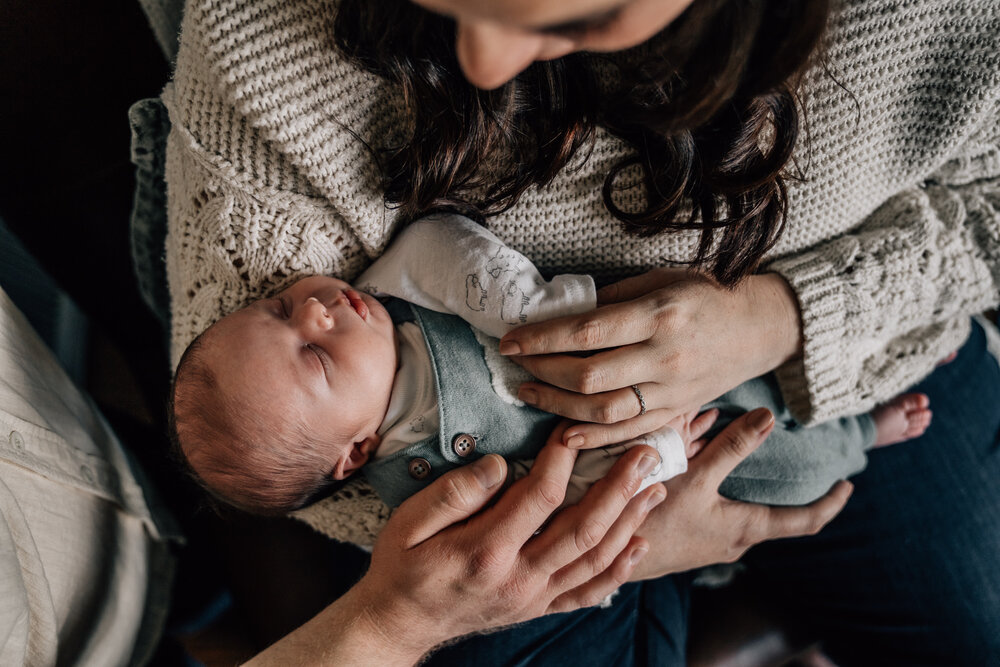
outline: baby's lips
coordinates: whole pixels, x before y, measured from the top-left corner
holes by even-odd
[[[351,306],[363,320],[367,320],[369,309],[367,305],[359,293],[352,289],[344,290],[344,293],[348,300]]]

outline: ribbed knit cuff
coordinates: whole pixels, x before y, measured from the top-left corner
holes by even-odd
[[[766,269],[780,275],[788,282],[797,297],[801,314],[803,345],[803,358],[784,365],[775,371],[785,402],[795,419],[804,425],[819,423],[833,417],[849,413],[855,405],[854,388],[846,357],[849,352],[849,336],[844,294],[834,266],[819,253],[804,253],[796,256],[774,262]]]

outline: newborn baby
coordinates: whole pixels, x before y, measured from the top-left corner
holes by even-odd
[[[285,513],[309,503],[335,480],[345,479],[374,458],[364,471],[386,503],[392,507],[448,469],[490,452],[521,459],[532,459],[557,418],[516,402],[517,369],[494,352],[496,337],[521,324],[594,309],[597,295],[590,276],[563,275],[546,282],[526,258],[507,247],[481,226],[458,216],[439,216],[413,223],[359,280],[359,290],[336,278],[317,276],[302,279],[274,297],[258,301],[216,322],[187,349],[178,367],[172,400],[176,441],[197,477],[216,496],[246,510],[267,514]],[[909,394],[872,415],[844,419],[812,429],[782,426],[772,458],[792,457],[792,480],[782,480],[764,492],[764,499],[785,504],[806,502],[824,493],[835,480],[858,471],[864,464],[864,448],[919,435],[930,421],[925,398]],[[567,502],[571,502],[612,466],[614,455],[639,442],[656,447],[661,459],[642,487],[683,472],[693,444],[713,423],[717,410],[676,419],[659,430],[618,447],[581,452]],[[766,380],[759,386],[748,383],[719,400],[724,414],[766,405],[781,416],[780,396]],[[388,309],[367,291],[397,295],[422,308],[393,299]],[[760,492],[735,484],[734,495],[758,499]],[[764,462],[775,474],[780,481],[783,467]],[[802,487],[802,467],[814,472]],[[817,459],[815,439],[827,442]],[[513,391],[504,392],[504,374]]]

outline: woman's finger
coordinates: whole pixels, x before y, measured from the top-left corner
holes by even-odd
[[[575,424],[566,430],[564,437],[564,441],[569,447],[577,449],[590,449],[629,441],[660,428],[673,418],[674,414],[671,410],[659,409],[649,411],[645,414],[611,424],[597,423],[583,423]]]
[[[599,304],[606,304],[617,303],[638,298],[658,289],[675,282],[690,278],[691,272],[685,269],[669,269],[664,268],[650,271],[636,276],[630,277],[604,287],[597,291],[597,299]]]
[[[630,503],[643,478],[655,469],[661,460],[653,448],[636,447],[624,454],[615,464],[605,477],[596,482],[577,505],[567,508],[552,520],[521,552],[528,567],[549,573],[554,572],[577,560],[600,544]],[[651,508],[644,505],[634,509],[629,515],[634,521],[638,512],[644,514]],[[641,520],[634,524],[633,532],[638,526]],[[604,566],[610,563],[611,554]]]
[[[558,318],[519,327],[508,333],[501,340],[499,350],[503,355],[534,355],[596,350],[623,346],[649,339],[657,329],[658,323],[651,313],[643,309],[637,310],[635,304],[623,303],[600,307],[586,313]]]
[[[712,488],[717,488],[729,473],[764,441],[774,426],[774,418],[771,412],[765,408],[759,408],[736,419],[714,438],[708,444],[691,462],[688,474],[696,474],[705,476],[707,484]]]
[[[610,567],[601,574],[591,579],[586,583],[556,597],[547,608],[546,613],[556,613],[567,612],[596,605],[613,593],[628,581],[632,573],[649,551],[648,541],[640,537],[633,537],[627,546],[617,556]]]
[[[393,520],[386,527],[392,538],[405,549],[411,548],[452,525],[466,519],[480,510],[501,487],[507,472],[506,462],[498,455],[490,454],[469,465],[451,471],[405,501],[393,514]]]
[[[584,357],[561,354],[554,354],[512,357],[515,362],[541,381],[579,394],[595,394],[629,387],[634,384],[645,382],[657,373],[657,369],[651,368],[650,350],[647,345],[640,343],[603,351]]]
[[[637,417],[642,410],[642,403],[631,386],[593,394],[583,394],[539,382],[526,382],[519,387],[518,398],[528,404],[550,413],[557,414],[574,420],[604,424],[617,423]],[[649,382],[638,385],[647,406],[647,414],[654,411],[650,402],[654,395],[659,396],[658,388]]]
[[[757,513],[760,517],[751,517],[748,522],[751,532],[748,536],[752,544],[767,540],[816,534],[842,510],[851,496],[854,487],[850,482],[842,480],[831,488],[829,492],[821,498],[808,505],[799,507],[773,507],[751,504],[745,504],[751,513]]]

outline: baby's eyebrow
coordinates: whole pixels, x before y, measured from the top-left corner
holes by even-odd
[[[273,316],[280,316],[283,311],[283,305],[279,296],[272,297],[258,300],[252,303],[248,308],[261,310]],[[279,310],[276,314],[275,307]]]

